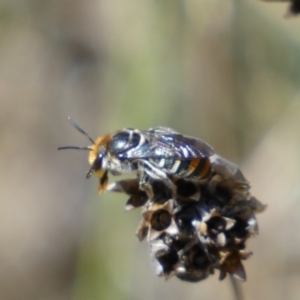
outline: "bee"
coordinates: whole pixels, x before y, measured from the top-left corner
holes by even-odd
[[[164,127],[157,127],[146,130],[141,130],[130,128],[126,128],[111,134],[106,135],[94,140],[70,118],[69,119],[71,124],[91,141],[92,145],[87,147],[67,146],[58,148],[58,150],[69,149],[86,150],[90,151],[89,156],[89,162],[91,167],[86,176],[88,178],[94,174],[100,178],[99,193],[103,192],[106,188],[108,183],[108,174],[117,175],[136,173],[138,177],[140,188],[151,195],[151,185],[149,184],[151,180],[160,180],[176,194],[176,186],[171,178],[174,177],[190,180],[204,180],[208,178],[211,173],[211,168],[210,157],[214,155],[214,151],[211,146],[199,139],[183,135],[170,128]]]

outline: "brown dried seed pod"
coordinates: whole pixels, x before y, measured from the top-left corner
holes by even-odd
[[[212,179],[208,184],[209,194],[212,197],[225,205],[226,204],[233,204],[242,200],[248,199],[249,195],[249,186],[247,183],[234,181],[232,178],[226,179],[222,179],[219,175],[215,175]]]
[[[194,181],[188,180],[181,178],[174,178],[174,182],[176,186],[176,189],[177,195],[180,199],[183,198],[185,199],[183,200],[189,201],[187,200],[199,201],[201,195],[200,190],[200,184]]]
[[[200,220],[201,216],[197,206],[195,205],[184,205],[175,215],[175,221],[179,229],[179,231],[189,236],[193,234],[195,229],[192,223],[195,220]]]
[[[161,238],[167,246],[173,249],[177,252],[179,252],[185,248],[187,244],[188,244],[191,242],[191,238],[181,234],[180,233],[176,235],[170,235],[165,233],[161,235]]]
[[[150,254],[152,262],[153,267],[156,274],[155,275],[168,277],[171,276],[174,269],[175,264],[178,262],[178,256],[176,251],[175,251],[170,247],[165,244],[163,239],[159,238],[157,238],[157,239],[150,241]]]
[[[207,254],[199,244],[192,247],[188,251],[182,252],[179,257],[180,261],[176,268],[176,276],[180,279],[185,281],[196,282],[204,279],[208,276],[213,272],[213,265]]]
[[[170,277],[174,271],[175,266],[178,262],[178,256],[175,250],[170,249],[167,251],[158,251],[155,255],[156,260],[157,260],[161,267],[161,275],[165,276],[166,277]]]
[[[211,155],[210,159],[212,167],[212,172],[217,175],[221,176],[222,180],[230,179],[237,183],[241,183],[247,185],[245,186],[249,186],[248,182],[236,164],[234,164],[231,162],[216,154],[212,156]]]
[[[153,199],[152,199],[154,203],[162,204],[166,202],[168,200],[172,198],[172,191],[161,181],[157,180],[153,180],[152,182],[151,180],[151,184],[153,195]]]
[[[112,183],[108,185],[107,190],[117,192],[121,192],[125,193],[130,196],[130,197],[126,203],[125,208],[126,210],[130,210],[145,205],[148,200],[148,197],[146,193],[140,189],[138,179],[128,179],[124,180],[118,181]]]
[[[192,269],[184,269],[183,267],[181,271],[178,267],[178,270],[176,274],[176,277],[183,281],[192,282],[198,282],[207,278],[209,275],[214,273],[213,269],[210,270],[206,272],[200,271],[202,270]]]
[[[160,231],[164,230],[171,225],[172,216],[167,210],[161,209],[159,209],[153,212],[150,220],[151,228],[155,230]]]
[[[175,200],[169,200],[162,204],[150,203],[145,209],[142,215],[145,221],[145,226],[147,226],[149,230],[148,231],[148,240],[152,240],[155,239],[163,233],[168,233],[175,236],[178,232],[178,228],[175,223],[173,214],[175,206]]]
[[[136,233],[137,238],[138,236],[139,241],[140,241],[144,240],[146,236],[147,236],[150,229],[149,230],[149,225],[147,221],[143,219],[142,219],[138,227]]]
[[[220,252],[221,259],[220,260],[221,264],[220,269],[220,274],[219,279],[222,280],[225,278],[227,273],[228,273],[232,274],[235,278],[241,281],[245,281],[246,279],[246,274],[243,266],[241,262],[241,259],[240,254],[236,249],[232,249],[228,248]]]

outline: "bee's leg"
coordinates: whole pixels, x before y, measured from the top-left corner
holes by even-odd
[[[168,188],[172,191],[172,195],[175,196],[176,194],[176,187],[172,180],[168,177],[166,173],[152,164],[148,161],[144,160],[140,160],[138,163],[138,169],[141,175],[140,184],[142,189],[144,189],[144,186],[143,188],[145,178],[147,178],[147,181],[146,186],[151,186],[149,182],[149,179],[160,180],[164,182]],[[152,192],[152,197],[153,195],[153,190]],[[145,191],[147,192],[146,188]]]
[[[142,190],[146,192],[149,199],[153,199],[154,197],[154,195],[152,187],[150,183],[150,179],[148,175],[143,171],[141,169],[140,174],[139,185]]]

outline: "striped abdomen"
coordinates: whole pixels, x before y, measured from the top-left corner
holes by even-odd
[[[166,159],[162,158],[153,160],[154,163],[167,173],[177,175],[183,178],[191,178],[191,179],[195,178],[204,179],[210,174],[211,168],[210,162],[209,158],[201,157],[203,158],[197,158],[189,160],[185,159],[186,160],[172,159]]]

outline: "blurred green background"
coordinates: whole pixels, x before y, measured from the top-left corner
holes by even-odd
[[[85,173],[88,169],[87,153],[78,151],[57,152],[56,147],[67,145],[87,146],[88,140],[68,124],[66,116],[70,116],[94,138],[124,127],[147,128],[160,125],[170,126],[183,133],[199,137],[211,144],[219,154],[240,165],[247,179],[251,182],[253,194],[268,205],[267,212],[258,216],[261,234],[247,243],[254,254],[245,264],[248,280],[241,285],[245,299],[300,299],[300,184],[300,18],[283,18],[288,7],[287,3],[270,3],[253,0],[85,0],[0,0],[0,7],[0,178],[0,300],[57,300],[76,299],[127,300],[234,299],[229,279],[218,282],[217,274],[202,282],[195,284],[182,282],[173,277],[167,281],[156,277],[152,271],[146,242],[140,243],[134,234],[140,218],[140,211],[124,212],[125,196],[107,194],[97,197],[97,179],[85,180]]]

